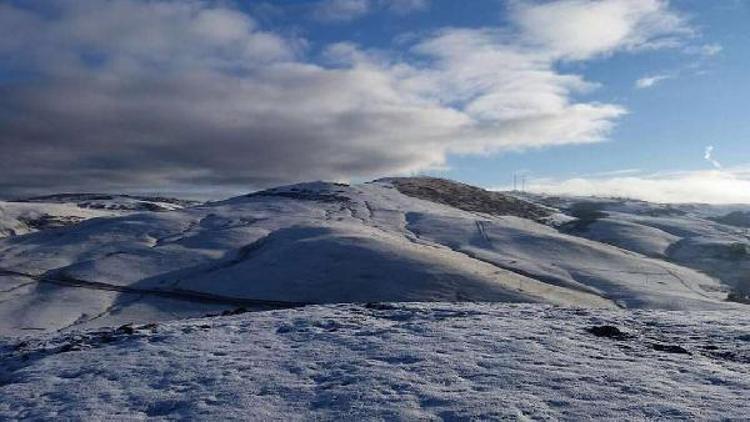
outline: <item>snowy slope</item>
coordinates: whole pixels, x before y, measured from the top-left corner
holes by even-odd
[[[680,312],[644,311],[631,312],[556,308],[540,305],[409,303],[389,305],[329,305],[150,325],[45,336],[0,344],[0,419],[125,420],[367,420],[745,420],[750,411],[747,394],[750,389],[750,319],[746,311]],[[594,336],[588,329],[612,324],[626,333],[618,339]]]
[[[91,218],[111,216],[117,214],[104,210],[83,209],[73,204],[45,203],[7,202],[0,201],[0,238],[9,236],[22,235],[44,229],[62,227],[80,222]]]
[[[715,279],[684,267],[560,231],[551,224],[561,220],[556,210],[495,193],[477,193],[476,188],[434,179],[390,179],[354,186],[319,182],[288,186],[185,209],[159,213],[146,213],[86,221],[73,227],[0,240],[0,333],[19,334],[34,330],[69,329],[81,326],[112,325],[135,315],[146,315],[154,321],[207,313],[206,306],[263,308],[313,303],[387,301],[474,301],[535,302],[579,306],[678,309],[727,309],[742,306],[725,302],[727,287]],[[676,237],[677,230],[658,228]]]
[[[524,196],[530,200],[557,207],[565,212],[575,215],[575,209],[585,205],[604,214],[594,218],[587,218],[564,225],[560,228],[566,233],[609,244],[644,255],[660,258],[673,263],[700,271],[721,281],[731,289],[750,295],[750,229],[744,226],[744,215],[750,209],[749,205],[655,204],[639,201],[592,198]]]
[[[135,212],[148,212],[171,211],[199,204],[197,202],[170,198],[101,194],[58,194],[12,201],[0,201],[0,238],[10,236],[21,235],[41,230],[56,228],[72,225],[91,218],[117,216],[129,214]]]

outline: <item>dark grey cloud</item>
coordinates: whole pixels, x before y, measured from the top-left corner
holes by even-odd
[[[548,47],[515,45],[512,39],[489,30],[448,30],[419,41],[408,52],[429,64],[419,67],[397,62],[346,43],[328,46],[327,56],[336,67],[325,67],[305,60],[305,40],[281,36],[259,28],[253,18],[220,2],[196,0],[174,1],[110,0],[103,1],[63,0],[50,7],[31,9],[0,3],[0,70],[13,77],[0,78],[0,194],[68,190],[175,189],[181,186],[245,186],[249,189],[304,179],[341,179],[411,172],[442,165],[447,153],[479,153],[602,139],[624,109],[614,105],[572,102],[573,93],[593,87],[577,75],[559,75],[554,66],[559,57]]]

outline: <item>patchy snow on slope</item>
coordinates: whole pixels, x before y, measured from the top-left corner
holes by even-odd
[[[703,312],[615,311],[556,308],[543,305],[406,303],[361,305],[330,305],[101,330],[79,331],[0,343],[0,419],[37,419],[286,420],[589,420],[744,420],[750,412],[750,341],[748,313],[740,311]]]

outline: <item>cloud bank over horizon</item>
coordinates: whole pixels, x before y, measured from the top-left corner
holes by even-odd
[[[410,173],[443,166],[449,154],[481,154],[602,141],[627,110],[622,105],[580,100],[598,86],[579,74],[559,71],[559,64],[589,61],[617,53],[681,47],[693,31],[687,21],[663,0],[567,0],[551,3],[511,1],[508,27],[445,28],[417,36],[396,52],[369,49],[349,41],[329,43],[318,54],[304,37],[265,29],[249,14],[230,3],[205,0],[168,1],[118,0],[100,1],[66,0],[53,3],[39,1],[0,3],[0,61],[5,71],[0,79],[0,152],[13,158],[0,167],[0,191],[5,194],[65,190],[108,190],[161,187],[175,190],[182,186],[245,186],[249,189],[308,179],[346,179]],[[429,1],[327,1],[319,4],[332,20],[352,19],[374,7],[405,13],[429,7]]]
[[[529,186],[529,191],[546,194],[562,195],[610,197],[619,197],[636,199],[660,203],[696,203],[719,204],[750,204],[750,167],[736,167],[738,168],[658,173],[628,172],[628,174],[599,177],[577,177],[560,180],[540,178],[532,180]]]

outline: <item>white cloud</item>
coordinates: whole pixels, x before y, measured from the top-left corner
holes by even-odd
[[[714,167],[718,169],[722,169],[722,165],[714,158],[713,157],[714,146],[710,145],[705,148],[704,159],[711,163]]]
[[[639,79],[635,81],[635,87],[641,89],[649,88],[663,81],[673,78],[673,76],[668,74],[660,74],[658,75],[646,76]]]
[[[580,60],[625,49],[631,50],[677,46],[681,37],[692,32],[684,17],[670,9],[666,0],[563,0],[554,2],[540,3],[521,1],[512,8],[516,20],[528,42],[544,46],[547,51],[558,58]]]
[[[706,44],[697,46],[693,45],[685,47],[683,51],[688,54],[700,55],[709,57],[714,56],[718,54],[723,51],[723,47],[719,44],[714,43],[710,44]]]
[[[603,139],[611,128],[613,119],[625,113],[624,109],[616,105],[592,103],[576,103],[571,100],[572,95],[593,89],[596,85],[587,82],[579,76],[559,74],[554,68],[555,62],[539,56],[537,52],[521,49],[509,43],[499,31],[486,29],[482,30],[450,29],[416,45],[414,51],[433,60],[428,68],[404,70],[401,84],[406,92],[414,92],[425,98],[435,99],[441,103],[459,108],[475,122],[474,128],[453,147],[464,152],[479,152],[568,143],[591,142]]]
[[[529,190],[540,193],[563,195],[589,195],[607,197],[626,197],[661,203],[680,203],[745,204],[750,203],[750,168],[735,168],[722,171],[717,170],[634,175],[596,178],[573,178],[560,180],[546,179],[536,179],[531,181]]]
[[[304,179],[339,179],[411,172],[442,166],[450,153],[483,153],[604,140],[625,109],[619,105],[576,100],[577,95],[598,87],[579,75],[559,72],[559,61],[639,47],[684,32],[682,25],[657,25],[653,22],[675,21],[663,2],[636,1],[638,13],[618,0],[600,1],[632,12],[614,14],[625,32],[600,45],[548,43],[540,34],[518,33],[502,28],[445,29],[413,41],[411,48],[400,55],[369,51],[349,42],[327,46],[327,65],[308,61],[303,54],[306,41],[263,30],[250,16],[223,3],[205,0],[171,1],[116,0],[97,2],[70,0],[59,4],[57,12],[49,16],[7,3],[0,4],[0,54],[35,78],[0,86],[0,152],[15,159],[0,168],[0,188],[6,192],[36,189],[95,189],[213,184],[253,187]],[[557,20],[582,22],[580,7],[588,2],[563,1]],[[548,16],[550,3],[523,5],[520,28],[529,16]],[[593,8],[598,13],[611,14],[610,8]]]

